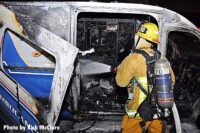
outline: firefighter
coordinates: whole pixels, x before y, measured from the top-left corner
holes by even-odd
[[[122,62],[119,67],[117,71],[116,77],[116,82],[118,86],[123,87],[127,87],[128,93],[129,94],[126,106],[125,107],[126,113],[123,117],[121,125],[122,133],[142,133],[143,131],[141,124],[142,118],[136,113],[139,106],[144,100],[146,96],[137,83],[133,82],[131,82],[133,78],[134,77],[135,77],[141,86],[146,90],[148,89],[148,83],[147,70],[147,66],[146,59],[143,54],[139,53],[133,51],[133,52],[126,57]],[[158,26],[153,23],[148,22],[141,24],[141,25],[138,31],[135,36],[135,42],[136,50],[138,50],[143,51],[149,55],[149,57],[155,57],[155,55],[158,51],[157,50],[157,45],[159,44],[158,35]],[[150,133],[161,133],[162,129],[162,121],[154,116],[153,120],[151,121],[146,121],[144,127],[142,127]],[[170,71],[173,84],[174,84],[175,78],[171,68],[170,67]]]

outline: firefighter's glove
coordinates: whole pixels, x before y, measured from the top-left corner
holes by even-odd
[[[117,66],[111,66],[110,70],[112,73],[116,73],[117,71]]]

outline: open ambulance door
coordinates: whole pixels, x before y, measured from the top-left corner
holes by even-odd
[[[75,59],[78,52],[78,49],[66,41],[38,25],[30,21],[24,21],[23,28],[26,35],[22,35],[18,33],[7,28],[4,33],[3,39],[1,47],[1,59],[0,82],[0,108],[1,106],[0,118],[4,120],[8,125],[18,125],[25,126],[27,132],[36,132],[40,130],[39,125],[47,126],[48,125],[55,126],[58,118],[67,88],[69,82],[74,68],[73,64]],[[32,129],[29,127],[37,127]]]

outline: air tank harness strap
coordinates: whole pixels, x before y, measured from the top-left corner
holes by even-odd
[[[133,98],[134,92],[134,85],[135,81],[134,77],[131,81],[131,85],[130,90],[128,94],[128,99],[125,105],[125,110],[129,118],[134,118],[135,115],[137,111],[135,110],[128,109],[127,105],[128,107],[128,102]]]
[[[130,92],[128,94],[128,100],[131,100],[133,98],[134,90],[135,78],[132,78],[131,83]]]
[[[137,116],[139,116],[139,113],[138,115],[137,110],[134,110],[128,109],[127,104],[128,106],[129,99],[130,101],[133,97],[134,93],[134,86],[136,82],[137,85],[145,95],[148,95],[148,93],[145,89],[139,82],[135,77],[133,79],[132,77],[130,90],[128,94],[128,99],[126,104],[125,107],[126,112],[129,117],[129,118],[133,118]]]
[[[138,81],[134,76],[131,81],[131,85],[129,95],[128,93],[128,98],[130,101],[133,97],[134,91],[134,84],[136,83],[142,92],[146,95],[149,93],[145,90],[145,89]]]
[[[139,115],[142,119],[143,120],[139,123],[142,130],[142,133],[146,133],[145,124],[147,120],[151,120],[151,117],[153,120],[153,114],[154,114],[152,110],[152,108],[149,102],[149,99],[150,95],[149,97],[150,93],[149,95],[150,92],[148,87],[147,86],[148,91],[146,90],[145,89],[137,80],[136,78],[135,81],[142,92],[147,96],[145,100],[144,98],[144,100],[139,106],[137,110],[137,112],[136,112],[134,117],[136,117],[139,113]]]

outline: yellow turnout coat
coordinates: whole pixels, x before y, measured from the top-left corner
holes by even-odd
[[[132,53],[125,58],[120,65],[120,66],[117,71],[116,78],[116,83],[121,87],[127,87],[129,93],[131,85],[131,80],[134,76],[142,86],[147,90],[147,69],[146,60],[144,56],[138,53]],[[125,114],[123,118],[121,126],[122,130],[122,132],[127,133],[141,133],[141,127],[139,126],[139,122],[142,121],[140,117],[139,116],[135,118],[131,117],[126,114]],[[146,96],[139,88],[136,83],[134,86],[134,92],[133,97],[129,101],[127,104],[127,108],[130,114],[128,115],[134,116],[137,110],[137,109],[141,103],[146,97]],[[162,124],[160,120],[154,120],[151,122],[147,122],[146,125],[147,126],[150,133],[160,133],[162,129]],[[154,50],[150,48],[150,44],[148,43],[140,44],[140,45],[141,46],[136,48],[139,49],[143,50],[149,54],[151,56],[155,55],[154,54]],[[171,74],[173,85],[175,81],[175,79],[174,75],[171,69]]]

